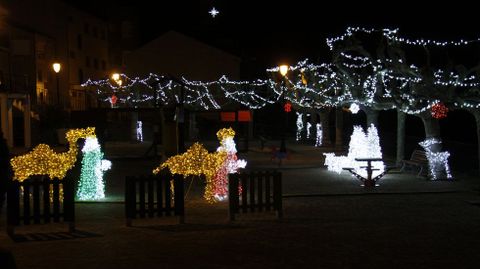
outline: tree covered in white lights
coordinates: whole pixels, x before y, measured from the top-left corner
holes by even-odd
[[[353,103],[357,103],[367,116],[367,127],[371,124],[377,125],[379,111],[390,109],[397,110],[398,119],[397,142],[397,161],[403,158],[404,129],[405,114],[415,115],[421,118],[425,128],[426,138],[441,139],[437,118],[432,117],[432,108],[442,102],[449,109],[466,109],[477,115],[480,108],[480,76],[478,72],[478,58],[473,65],[464,59],[455,62],[454,50],[468,51],[479,46],[480,40],[438,41],[423,39],[410,39],[400,35],[398,29],[380,29],[348,28],[343,35],[327,39],[327,43],[332,53],[332,61],[327,63],[311,63],[306,60],[290,66],[285,76],[280,76],[278,67],[268,69],[269,78],[265,80],[245,81],[232,81],[225,77],[210,82],[190,81],[185,78],[175,80],[166,76],[151,74],[144,78],[131,78],[123,75],[121,85],[108,80],[96,81],[89,81],[83,85],[92,89],[99,99],[106,102],[113,96],[118,97],[118,106],[141,106],[172,105],[180,102],[183,93],[185,106],[203,110],[218,109],[236,103],[256,110],[277,102],[290,102],[294,108],[320,111],[324,109],[348,106]],[[477,134],[480,139],[480,120],[477,120]],[[329,126],[324,122],[325,116],[322,120],[323,126]]]
[[[82,149],[83,155],[80,179],[76,196],[78,200],[99,200],[105,198],[105,183],[103,177],[104,172],[111,168],[111,162],[103,159],[103,153],[100,148],[100,146],[96,137],[92,136],[93,137],[87,137],[84,147]]]

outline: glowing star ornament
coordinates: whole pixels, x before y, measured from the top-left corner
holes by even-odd
[[[82,149],[83,154],[81,174],[77,194],[77,199],[83,201],[105,199],[105,186],[103,178],[103,173],[111,168],[111,162],[103,159],[103,154],[101,151],[100,146],[96,137],[92,136],[93,137],[87,137],[84,147]]]
[[[353,103],[352,103],[349,108],[350,112],[353,114],[357,114],[360,109],[361,108],[357,105],[359,104]]]
[[[213,18],[214,18],[220,13],[215,7],[211,7],[213,8],[209,11],[209,13],[212,17]]]

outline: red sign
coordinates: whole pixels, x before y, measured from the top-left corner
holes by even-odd
[[[113,94],[110,100],[112,105],[115,105],[117,101],[117,97],[114,95]]]
[[[242,110],[238,111],[238,121],[241,122],[250,122],[251,120],[251,114],[249,110]]]
[[[220,113],[221,117],[221,121],[224,122],[235,122],[236,120],[235,112],[222,112]]]
[[[291,112],[291,108],[292,106],[290,102],[288,102],[284,104],[284,111],[288,113],[289,112]]]

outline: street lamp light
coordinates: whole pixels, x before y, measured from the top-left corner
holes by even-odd
[[[120,74],[118,73],[114,73],[112,74],[112,78],[115,82],[116,81],[120,80]]]
[[[52,64],[52,67],[56,75],[56,89],[57,101],[57,105],[60,105],[60,98],[59,81],[59,73],[61,70],[61,64],[57,62],[56,62]]]
[[[287,65],[280,65],[279,68],[280,74],[284,77],[285,77],[289,69],[289,66]]]

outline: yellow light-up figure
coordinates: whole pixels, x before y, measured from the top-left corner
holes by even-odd
[[[220,141],[221,145],[217,151],[218,152],[210,153],[199,143],[194,143],[185,153],[171,157],[154,170],[153,171],[154,175],[158,173],[163,169],[168,167],[172,174],[180,174],[186,176],[193,175],[198,176],[204,174],[206,179],[206,183],[204,197],[208,202],[212,203],[216,201],[215,192],[215,179],[217,175],[227,163],[227,157],[229,153],[225,148],[227,147],[226,143],[227,139],[233,139],[235,132],[230,128],[226,129],[224,128],[217,132],[217,136]]]
[[[69,169],[73,167],[77,159],[78,148],[77,144],[77,140],[81,138],[86,138],[90,136],[95,136],[95,127],[89,127],[85,129],[71,129],[66,134],[66,138],[69,144],[69,151],[60,153],[54,152],[47,144],[40,144],[37,146],[30,152],[23,155],[12,158],[11,163],[14,173],[14,180],[22,181],[33,175],[48,175],[51,179],[56,178],[63,179]]]

